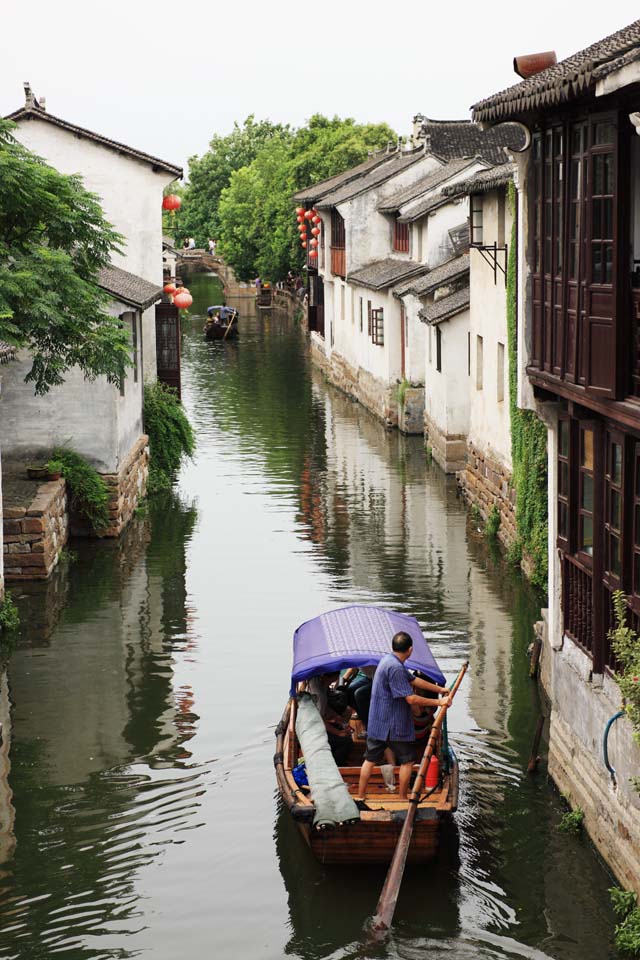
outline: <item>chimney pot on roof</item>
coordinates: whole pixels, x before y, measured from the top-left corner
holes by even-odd
[[[46,98],[42,97],[38,99],[38,104],[39,108],[43,111],[46,111]]]
[[[557,60],[555,51],[548,51],[539,53],[515,57],[513,61],[514,71],[525,80],[556,64]]]
[[[35,102],[35,97],[31,88],[30,84],[27,80],[23,85],[24,86],[25,100],[25,106],[29,107],[33,106]]]

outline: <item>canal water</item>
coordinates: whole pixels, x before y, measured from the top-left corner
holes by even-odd
[[[17,643],[0,661],[0,716],[5,736],[0,752],[0,957],[5,958],[219,958],[327,960],[357,957],[418,958],[604,960],[613,956],[607,889],[611,881],[586,840],[557,831],[563,807],[547,783],[544,763],[534,779],[525,772],[540,706],[525,656],[540,603],[470,521],[453,482],[427,461],[421,440],[387,431],[363,409],[328,386],[310,366],[304,336],[293,322],[275,313],[252,316],[243,303],[239,342],[210,344],[201,337],[204,309],[221,298],[215,279],[202,273],[189,279],[195,306],[183,329],[183,400],[197,432],[198,450],[172,490],[135,519],[119,543],[74,542],[50,585],[16,589],[24,622]],[[417,616],[446,675],[451,679],[467,656],[472,665],[449,718],[461,768],[460,808],[433,864],[407,869],[391,938],[381,946],[363,946],[362,927],[375,908],[384,869],[326,868],[315,862],[277,799],[273,772],[274,730],[287,698],[292,634],[297,624],[327,609],[354,602],[385,605]]]

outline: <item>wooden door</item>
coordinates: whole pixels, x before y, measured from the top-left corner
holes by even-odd
[[[156,345],[157,377],[159,381],[175,389],[180,399],[181,396],[180,339],[180,321],[178,308],[169,303],[159,303],[156,307]]]

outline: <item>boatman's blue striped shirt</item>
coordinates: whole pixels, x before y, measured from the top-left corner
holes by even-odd
[[[405,698],[413,694],[409,673],[402,662],[394,654],[389,653],[380,660],[374,676],[367,730],[368,738],[384,741],[394,740],[401,741],[414,741],[415,735],[411,708]]]

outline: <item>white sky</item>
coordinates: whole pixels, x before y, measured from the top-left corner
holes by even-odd
[[[51,113],[185,167],[188,156],[205,151],[212,133],[226,133],[250,113],[299,126],[312,112],[353,117],[362,122],[386,121],[400,133],[409,134],[411,117],[418,112],[440,119],[468,118],[470,104],[517,81],[511,65],[514,55],[555,49],[560,60],[632,22],[640,13],[634,0],[611,0],[606,5],[545,0],[520,4],[486,0],[454,2],[333,0],[257,2],[253,0],[152,0],[2,0],[0,7],[0,110],[3,115],[24,104],[22,81],[29,80],[37,96],[45,96]]]

